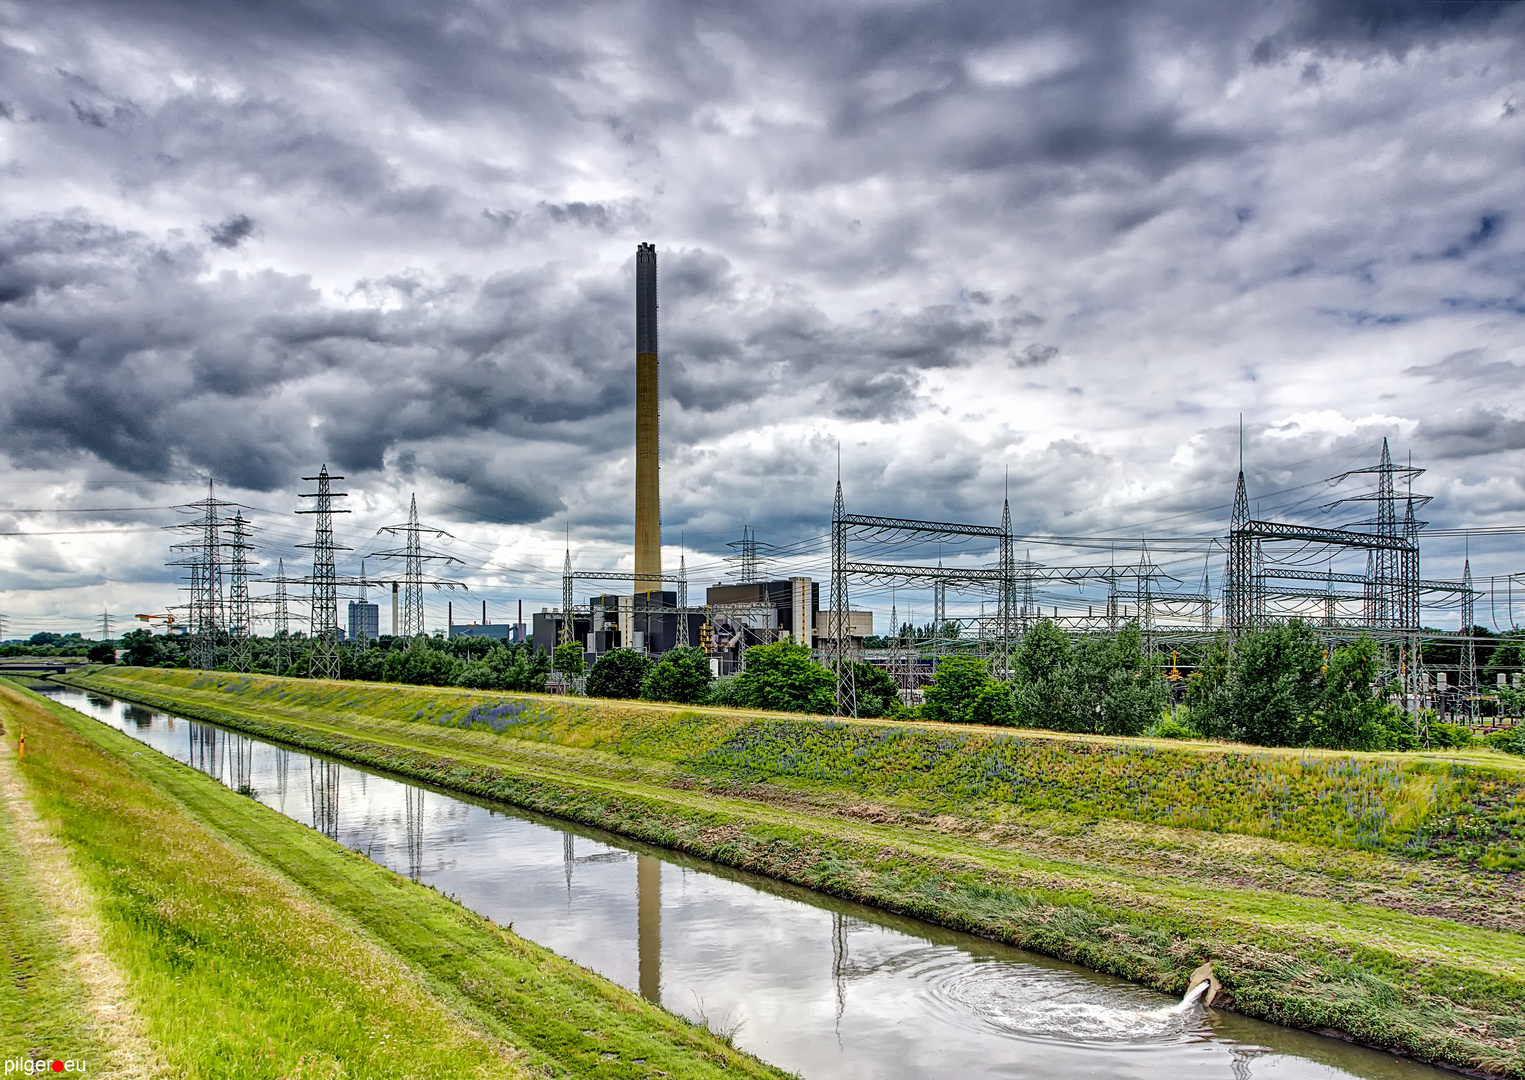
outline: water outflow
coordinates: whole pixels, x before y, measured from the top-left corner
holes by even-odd
[[[1216,986],[1199,970],[1182,1000],[1026,952],[623,840],[612,835],[465,799],[102,696],[59,688],[53,696],[415,880],[432,885],[474,910],[680,1014],[734,1035],[737,1045],[810,1080],[1031,1077],[1064,1080],[1094,1077],[1187,1080],[1227,1077],[1440,1077],[1450,1074],[1327,1038],[1261,1023],[1203,1006]]]

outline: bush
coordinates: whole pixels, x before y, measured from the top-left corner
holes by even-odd
[[[1194,733],[1190,728],[1171,717],[1166,717],[1150,728],[1144,733],[1154,737],[1168,739],[1185,739],[1192,738]]]
[[[993,707],[993,695],[987,692],[995,682],[983,661],[971,658],[952,657],[938,662],[934,681],[925,691],[921,713],[923,718],[930,721],[952,723],[976,723],[976,705],[984,699],[986,712]]]
[[[813,661],[809,646],[781,641],[772,644],[752,647],[745,654],[745,668],[736,678],[736,694],[741,705],[750,708],[821,714],[835,713],[836,680],[832,672]]]
[[[87,653],[87,658],[91,663],[110,664],[115,662],[115,647],[110,641],[102,641],[91,646]]]
[[[701,650],[691,646],[681,646],[668,651],[646,675],[641,688],[641,697],[646,700],[691,704],[701,703],[707,698],[712,677],[708,656]]]
[[[737,688],[735,675],[713,679],[705,703],[714,706],[737,708],[742,706]]]
[[[1513,727],[1493,732],[1486,736],[1485,741],[1488,746],[1507,753],[1525,756],[1525,727],[1518,725]]]
[[[648,657],[629,649],[615,649],[601,655],[589,671],[586,683],[586,693],[591,697],[623,699],[632,699],[640,696],[643,681],[653,662]]]
[[[1476,746],[1476,739],[1468,729],[1460,725],[1438,722],[1429,724],[1429,741],[1432,747],[1447,749],[1462,749]]]
[[[905,711],[899,695],[899,688],[894,678],[884,669],[857,660],[853,665],[853,682],[857,707],[856,716],[866,718],[898,717]]]

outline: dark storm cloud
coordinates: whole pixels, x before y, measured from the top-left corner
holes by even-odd
[[[842,438],[854,505],[915,515],[993,521],[1007,464],[1021,527],[1079,529],[1158,517],[1187,522],[1231,498],[1237,436],[1222,421],[1250,409],[1249,466],[1257,496],[1374,459],[1382,434],[1410,430],[1415,450],[1464,459],[1521,441],[1508,412],[1468,408],[1465,395],[1518,383],[1511,345],[1522,277],[1517,186],[1497,179],[1521,149],[1508,101],[1519,76],[1520,5],[1312,0],[1097,0],[1093,2],[714,5],[685,0],[427,4],[378,0],[363,11],[307,0],[262,3],[76,0],[0,11],[0,87],[14,196],[0,216],[0,450],[13,462],[170,479],[207,471],[253,490],[285,490],[324,459],[361,486],[409,484],[465,520],[540,523],[557,514],[618,539],[628,532],[632,329],[630,248],[648,238],[662,248],[663,457],[669,529],[765,520],[780,532],[813,536],[829,508],[835,445]]]
[[[1424,447],[1427,454],[1442,459],[1461,459],[1500,454],[1507,451],[1525,449],[1525,420],[1510,416],[1501,409],[1478,405],[1468,409],[1424,420],[1416,430],[1416,438]]]
[[[248,215],[239,214],[227,218],[214,226],[205,226],[210,240],[215,245],[228,249],[237,248],[242,242],[255,234],[256,224]]]

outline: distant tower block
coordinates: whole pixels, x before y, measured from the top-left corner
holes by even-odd
[[[634,591],[639,593],[661,589],[661,527],[660,520],[657,253],[653,243],[638,244],[636,267],[636,505],[635,513]]]

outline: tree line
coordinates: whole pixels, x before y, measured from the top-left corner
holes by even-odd
[[[1368,637],[1331,647],[1313,626],[1298,621],[1243,633],[1232,644],[1221,638],[1190,657],[1184,687],[1167,679],[1145,651],[1136,622],[1113,634],[1068,635],[1046,619],[1029,629],[1014,651],[1010,681],[997,679],[986,659],[942,656],[918,706],[903,705],[896,681],[882,668],[857,660],[852,668],[858,717],[1022,727],[1101,735],[1216,739],[1264,745],[1400,751],[1420,745],[1412,719],[1399,712],[1382,680],[1380,647]],[[545,692],[554,672],[591,696],[830,715],[836,709],[836,676],[805,647],[787,641],[750,648],[741,674],[716,678],[702,650],[681,646],[655,659],[625,648],[605,652],[586,670],[580,644],[561,645],[552,653],[484,638],[381,638],[364,649],[339,645],[340,678],[514,692]],[[256,638],[250,641],[254,671],[305,676],[313,642],[298,633],[286,639]],[[137,630],[122,637],[123,663],[149,666],[188,666],[186,640]],[[1468,746],[1473,736],[1462,729],[1430,724],[1431,743]],[[1511,733],[1493,741],[1515,748],[1519,738]]]

